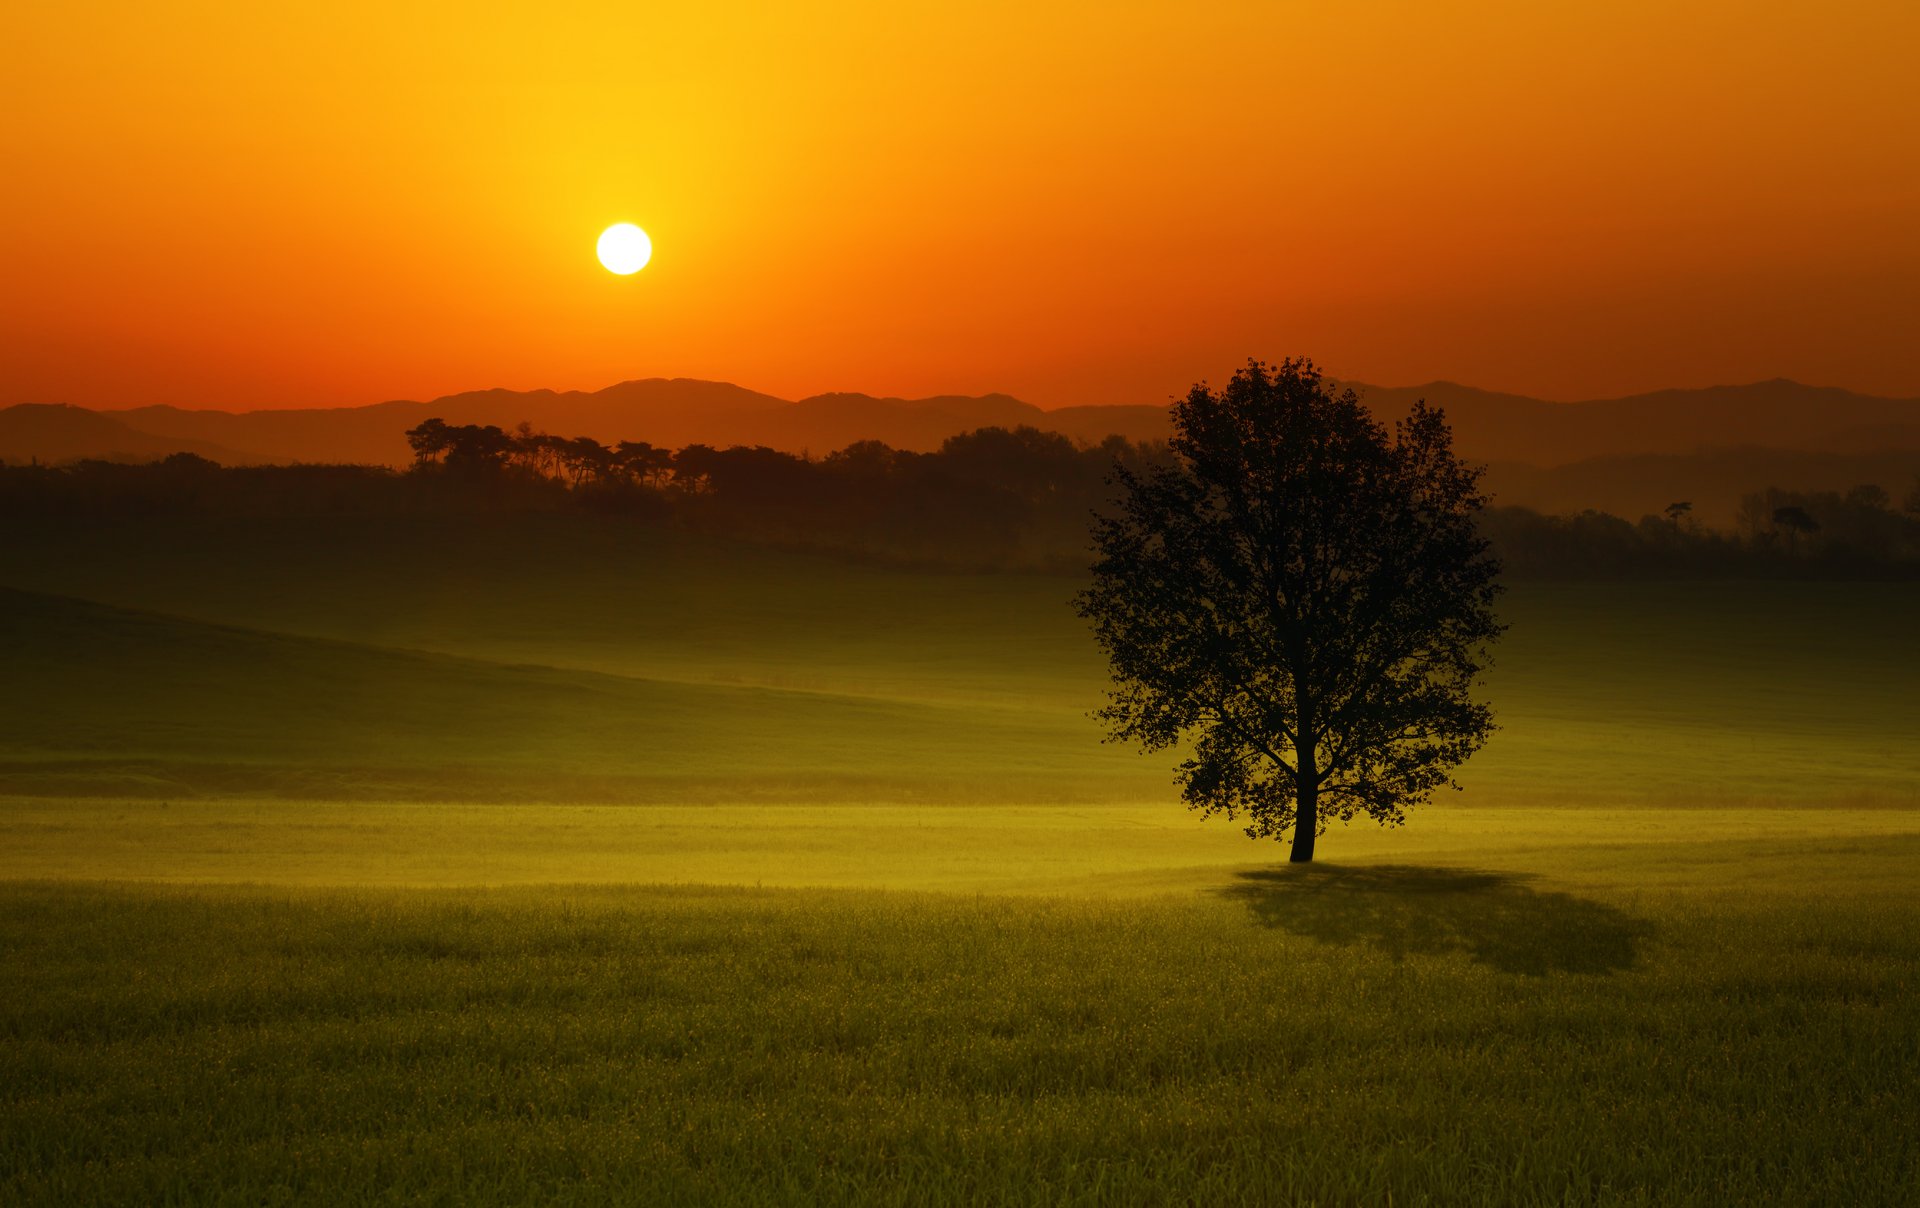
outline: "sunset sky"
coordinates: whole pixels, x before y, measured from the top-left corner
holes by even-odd
[[[891,394],[1006,391],[1043,405],[1157,402],[1250,356],[1308,352],[1337,375],[1393,386],[1442,378],[1561,399],[1784,376],[1883,394],[1920,395],[1920,11],[1912,2],[1650,3],[866,4],[263,4],[247,3],[13,5],[2,37],[0,401],[224,407],[351,405],[493,386],[591,388],[646,375],[718,378],[788,397],[835,389]],[[595,237],[620,220],[652,234],[653,262],[623,279],[595,262]]]

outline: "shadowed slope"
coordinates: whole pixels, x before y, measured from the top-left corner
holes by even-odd
[[[688,684],[393,650],[267,633],[0,589],[0,662],[21,690],[0,694],[0,791],[170,794],[237,791],[282,796],[495,800],[762,799],[969,799],[989,784],[1002,798],[1110,791],[1139,780],[1140,763],[1077,732],[1077,719],[1000,708],[954,707],[755,687]]]
[[[460,518],[243,518],[188,524],[164,517],[111,527],[51,526],[15,532],[0,551],[0,582],[20,589],[257,630],[504,664],[523,664],[714,687],[798,689],[788,700],[852,697],[943,706],[937,716],[1019,719],[1061,782],[1118,769],[1132,780],[1124,799],[1170,801],[1167,761],[1101,747],[1086,716],[1105,686],[1097,651],[1066,603],[1076,583],[1057,576],[916,571],[867,565],[571,516],[526,516],[477,525]],[[1910,622],[1920,598],[1911,583],[1705,583],[1687,584],[1516,584],[1501,607],[1513,627],[1487,686],[1503,729],[1465,771],[1469,804],[1657,803],[1665,807],[1738,802],[1920,804],[1920,702],[1910,671],[1920,659],[1920,634]],[[994,747],[981,747],[964,775],[999,776],[1007,762]]]

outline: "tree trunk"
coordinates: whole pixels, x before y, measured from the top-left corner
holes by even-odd
[[[1295,755],[1296,811],[1290,863],[1310,863],[1313,857],[1318,828],[1318,796],[1317,735],[1315,702],[1311,694],[1301,689],[1307,680],[1296,660],[1293,678],[1296,690],[1296,732]]]
[[[1311,756],[1304,756],[1297,780],[1296,814],[1290,860],[1294,863],[1308,863],[1313,859],[1318,827],[1317,792],[1317,771],[1311,767]]]

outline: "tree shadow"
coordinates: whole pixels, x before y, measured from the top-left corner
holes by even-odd
[[[1649,924],[1610,906],[1556,891],[1538,891],[1527,886],[1528,875],[1455,868],[1386,865],[1348,867],[1313,864],[1240,872],[1239,883],[1221,888],[1222,895],[1245,903],[1259,924],[1336,946],[1369,945],[1401,961],[1411,955],[1465,954],[1471,961],[1510,973],[1540,977],[1553,972],[1610,975],[1631,967],[1638,959],[1638,942],[1653,931]]]

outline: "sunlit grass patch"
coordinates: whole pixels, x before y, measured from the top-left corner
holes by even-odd
[[[533,1202],[1334,1202],[1906,1203],[1916,1168],[1914,1066],[1920,1026],[1911,899],[1807,900],[1591,891],[1468,867],[1351,867],[1227,874],[1208,892],[1134,899],[939,896],[868,891],[602,888],[404,891],[16,886],[5,889],[0,1121],[9,1202],[420,1198]]]

